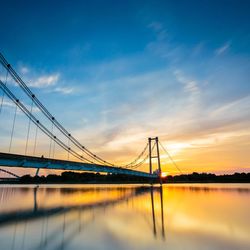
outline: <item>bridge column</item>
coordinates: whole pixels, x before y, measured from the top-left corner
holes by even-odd
[[[162,184],[161,173],[161,165],[160,158],[159,145],[159,141],[158,137],[154,137],[156,138],[148,138],[149,148],[149,171],[151,175],[152,173],[152,160],[153,158],[157,158],[157,162],[159,174],[159,179],[161,184]],[[156,154],[154,154],[154,148],[156,145]],[[152,148],[152,141],[156,141],[155,142],[153,146]]]
[[[40,167],[39,169],[38,167],[35,175],[36,176],[40,175],[39,174]]]
[[[151,140],[153,139],[149,138],[148,137],[149,151],[149,173],[152,174],[152,155]]]
[[[161,165],[160,160],[159,145],[159,141],[157,136],[155,139],[156,141],[156,145],[157,155],[158,165],[158,169],[161,177]]]

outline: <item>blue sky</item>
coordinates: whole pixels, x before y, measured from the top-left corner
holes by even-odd
[[[134,157],[143,146],[149,136],[159,136],[185,171],[231,172],[236,170],[249,171],[250,135],[250,24],[249,16],[250,1],[234,1],[223,1],[44,1],[1,1],[2,14],[1,27],[1,51],[17,71],[51,112],[84,144],[102,156],[117,162],[125,162]]]

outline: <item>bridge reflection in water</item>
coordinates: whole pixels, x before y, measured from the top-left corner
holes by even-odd
[[[83,237],[83,235],[93,223],[97,222],[104,217],[108,213],[116,210],[116,208],[125,210],[131,205],[138,215],[142,216],[155,238],[159,238],[159,232],[161,231],[160,237],[165,240],[163,201],[163,190],[161,186],[108,187],[84,186],[74,188],[70,187],[64,187],[60,188],[52,187],[43,187],[35,186],[31,188],[26,186],[17,188],[13,187],[0,188],[1,193],[0,208],[0,232],[6,233],[9,240],[4,242],[6,249],[62,249],[71,248],[75,238]],[[151,212],[147,209],[133,205],[141,198],[145,204],[151,204]],[[160,213],[156,213],[155,204],[157,198],[157,207],[160,202]],[[84,241],[79,248],[84,249]]]

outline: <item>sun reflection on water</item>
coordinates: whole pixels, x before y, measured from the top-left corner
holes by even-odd
[[[116,185],[104,186],[100,185],[42,186],[4,186],[0,188],[0,231],[1,249],[201,249],[206,243],[206,249],[247,249],[250,245],[250,226],[248,215],[249,211],[250,185],[236,185],[216,184],[200,185],[196,184],[188,185],[177,185],[152,186],[146,185]]]

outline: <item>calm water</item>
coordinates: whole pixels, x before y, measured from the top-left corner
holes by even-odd
[[[14,186],[8,185],[0,187],[0,249],[6,250],[11,249],[89,249],[115,250],[140,249],[169,249],[173,250],[230,249],[245,250],[250,249],[250,184],[211,184],[205,185],[197,184],[195,185],[165,185],[163,188],[137,185],[93,185],[89,186],[77,185],[68,185]]]

